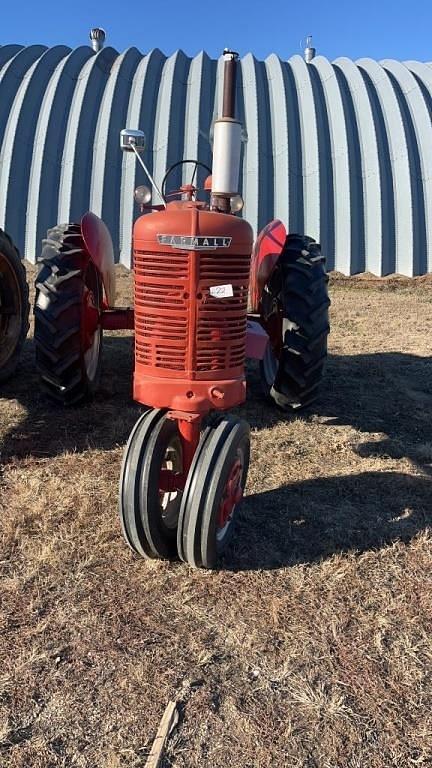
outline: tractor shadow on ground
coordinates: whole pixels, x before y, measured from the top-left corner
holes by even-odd
[[[70,408],[64,408],[52,403],[40,393],[39,381],[35,369],[33,339],[27,340],[20,365],[13,379],[0,388],[0,398],[4,399],[0,420],[1,433],[0,442],[0,456],[3,464],[30,456],[37,458],[47,458],[66,452],[80,452],[90,449],[109,450],[125,443],[133,426],[143,409],[131,400],[133,348],[131,336],[105,336],[104,341],[103,364],[100,388],[93,402]],[[17,420],[13,427],[9,427],[8,421],[16,421],[16,405],[10,401],[18,401],[25,410],[25,417]]]
[[[327,427],[336,426],[350,426],[360,432],[370,435],[370,441],[359,440],[356,450],[361,457],[408,458],[425,473],[432,475],[432,358],[400,353],[376,353],[350,356],[329,355],[320,396],[310,408],[302,412],[286,415],[259,399],[260,385],[256,367],[250,371],[248,402],[238,412],[249,421],[252,428],[259,429],[270,428],[282,419],[298,418],[306,422],[317,421]]]
[[[360,457],[382,460],[383,469],[344,476],[323,477],[284,485],[273,490],[246,496],[239,521],[239,533],[225,559],[224,567],[234,570],[255,569],[271,569],[292,564],[315,562],[334,554],[349,551],[364,551],[400,540],[408,541],[417,533],[432,524],[432,365],[432,359],[403,353],[379,353],[363,355],[329,357],[322,393],[310,411],[294,416],[307,422],[318,423],[331,430],[332,426],[350,426],[365,435],[353,439],[352,448]],[[254,408],[255,398],[253,394],[241,412],[255,429],[272,428],[279,417],[266,406]],[[385,463],[407,458],[414,465],[416,474],[386,470]],[[257,376],[253,371],[251,381],[252,394],[260,387]],[[289,482],[289,454],[287,450],[287,478]],[[331,464],[331,440],[329,440],[329,464]]]
[[[408,542],[419,532],[432,524],[432,510],[430,502],[432,483],[429,478],[395,472],[377,472],[321,478],[290,484],[277,489],[247,496],[243,502],[236,536],[232,546],[225,556],[222,567],[233,571],[250,570],[268,570],[297,564],[318,562],[335,554],[351,551],[361,552],[382,547],[398,540]]]

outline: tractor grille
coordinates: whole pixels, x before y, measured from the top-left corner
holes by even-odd
[[[135,285],[135,325],[136,331],[135,342],[136,358],[139,363],[152,367],[177,371],[183,371],[186,365],[188,317],[185,290],[188,277],[188,256],[180,253],[169,257],[165,254],[136,251],[134,257]]]
[[[134,257],[135,285],[135,324],[136,332],[135,345],[137,362],[150,367],[180,372],[188,370],[188,360],[200,378],[206,378],[206,373],[219,372],[240,368],[244,365],[250,256],[223,255],[219,252],[190,254],[180,252],[172,254],[136,251]],[[196,316],[189,298],[189,259],[198,258],[198,279],[196,289],[197,301]],[[231,284],[234,296],[221,299],[210,295],[210,287],[223,284]],[[196,342],[194,359],[188,347],[188,330],[195,318],[196,326],[191,336]]]

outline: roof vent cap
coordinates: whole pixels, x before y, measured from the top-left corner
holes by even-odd
[[[310,34],[306,39],[306,46],[304,50],[304,58],[306,62],[306,63],[310,63],[315,56],[316,54],[316,49],[313,47],[312,42],[312,37]]]
[[[89,35],[91,42],[92,47],[95,52],[99,51],[103,48],[106,36],[105,30],[101,28],[91,28]]]

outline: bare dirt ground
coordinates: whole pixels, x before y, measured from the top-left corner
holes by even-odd
[[[79,410],[65,411],[50,407],[38,394],[30,339],[17,378],[3,389],[0,404],[1,475],[0,480],[0,761],[1,768],[142,768],[167,701],[176,697],[180,702],[181,720],[168,745],[164,765],[179,768],[372,768],[432,766],[432,309],[432,279],[347,279],[332,278],[332,332],[325,386],[313,410],[288,418],[260,400],[258,377],[252,369],[248,402],[240,411],[251,422],[253,446],[248,486],[236,542],[217,573],[195,571],[180,563],[144,562],[133,556],[122,541],[117,516],[117,486],[123,446],[141,409],[130,401],[131,338],[123,333],[106,338],[104,382],[96,402]],[[120,269],[120,289],[125,299],[130,291],[130,276]]]

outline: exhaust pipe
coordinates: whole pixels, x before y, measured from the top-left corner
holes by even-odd
[[[235,98],[237,65],[239,57],[238,53],[225,48],[224,53],[224,73],[222,117],[215,121],[214,130],[213,162],[212,169],[212,188],[211,209],[227,213],[231,213],[230,198],[238,193],[241,147],[241,123],[235,119]]]
[[[223,96],[222,118],[230,118],[235,119],[235,92],[236,84],[237,64],[239,56],[237,53],[224,48],[224,73]]]

